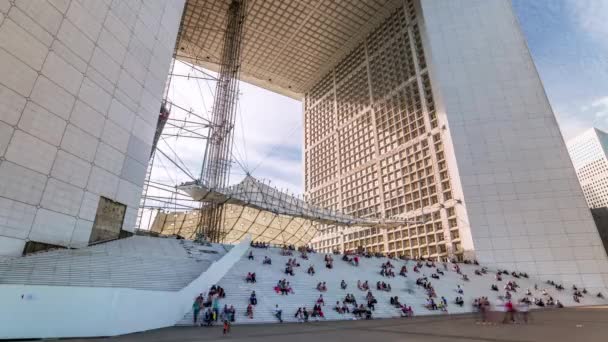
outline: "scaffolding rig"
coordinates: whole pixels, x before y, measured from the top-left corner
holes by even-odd
[[[233,132],[237,108],[241,50],[246,10],[246,0],[233,0],[229,5],[220,63],[220,68],[217,79],[214,103],[211,115],[211,127],[200,175],[199,181],[212,189],[220,189],[228,185],[232,156],[232,149],[234,136]],[[198,228],[199,235],[210,241],[218,242],[222,240],[221,226],[223,215],[223,205],[216,203],[204,203],[201,208],[200,222]]]

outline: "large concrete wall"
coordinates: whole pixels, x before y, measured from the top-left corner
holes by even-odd
[[[100,195],[124,204],[128,207],[122,229],[133,230],[134,224],[164,86],[169,68],[185,0],[160,1],[84,0],[0,0],[0,254],[19,254],[27,240],[66,246],[80,246],[88,242]]]
[[[608,260],[577,179],[558,126],[509,1],[465,0],[450,1],[425,0],[420,2],[425,23],[423,33],[430,60],[430,73],[440,121],[446,125],[445,140],[453,158],[449,160],[450,172],[457,172],[455,186],[459,187],[468,216],[472,239],[471,247],[480,261],[501,267],[523,270],[554,280],[582,284],[589,288],[606,286],[608,282]]]

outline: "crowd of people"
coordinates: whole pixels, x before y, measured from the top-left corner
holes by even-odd
[[[233,305],[229,309],[226,304],[221,313],[219,309],[219,302],[220,298],[225,298],[226,294],[223,288],[217,285],[213,285],[209,290],[206,297],[204,293],[200,293],[195,299],[192,306],[193,316],[193,324],[197,324],[210,326],[219,319],[226,321],[233,322],[235,318]],[[199,322],[199,320],[202,311],[202,322]]]
[[[528,274],[521,272],[510,272],[506,270],[499,270],[494,273],[495,282],[502,282],[504,276],[513,278],[501,284],[502,290],[496,283],[491,285],[491,290],[497,292],[497,300],[492,306],[487,296],[475,298],[472,303],[474,311],[478,313],[481,322],[498,321],[505,323],[522,322],[527,323],[530,305],[541,307],[563,307],[562,303],[551,296],[546,289],[541,289],[542,295],[534,297],[530,289],[521,292],[522,297],[517,300],[513,297],[519,293],[520,287],[515,279],[528,278]],[[450,302],[445,296],[438,297],[435,288],[426,275],[430,274],[430,278],[440,282],[449,269],[458,274],[463,281],[469,281],[467,275],[463,273],[459,264],[452,260],[452,265],[448,268],[448,262],[425,259],[414,260],[412,271],[420,274],[415,284],[426,292],[426,302],[423,306],[430,310],[447,311],[449,303],[462,308],[465,304],[463,288],[459,284],[453,291],[457,293]],[[195,324],[200,320],[202,324],[211,325],[218,320],[234,323],[236,314],[233,306],[225,304],[222,310],[219,309],[219,299],[225,297],[224,289],[214,284],[206,297],[202,294],[197,297],[193,306]],[[359,304],[352,293],[347,293],[342,301],[336,301],[332,309],[340,315],[351,314],[358,318],[371,319],[379,300],[372,294],[368,281],[357,280],[357,288],[366,294]],[[284,274],[295,276],[295,270],[300,264],[294,254],[305,260],[309,260],[309,253],[316,253],[311,249],[284,245],[279,252],[282,256],[289,257],[285,265]],[[324,319],[325,315],[323,309],[326,301],[321,293],[309,310],[305,307],[299,307],[294,316],[300,322],[307,322],[311,318]],[[359,266],[361,258],[383,257],[382,253],[342,253],[342,260],[354,266]],[[389,255],[389,260],[381,263],[379,272],[381,277],[395,277],[395,266],[390,260],[410,260],[406,258]],[[402,317],[413,317],[412,307],[400,302],[398,296],[391,296],[388,302]],[[293,294],[294,290],[286,279],[280,279],[274,288],[275,293],[283,295]],[[255,290],[250,295],[245,314],[246,318],[253,319],[254,309],[258,302]],[[573,301],[578,302],[587,294],[587,289],[572,288]],[[390,284],[382,281],[377,281],[375,291],[392,291]],[[334,260],[332,254],[325,254],[323,258],[326,268],[332,270]],[[328,292],[328,285],[324,280],[317,283],[316,290],[323,293]],[[247,272],[246,283],[257,283],[255,272]],[[473,269],[476,276],[484,276],[489,272],[486,267]],[[408,264],[398,267],[400,276],[407,277]],[[547,284],[552,286],[558,291],[564,291],[563,285],[547,280]],[[275,317],[282,323],[282,311],[277,304],[274,311]],[[251,243],[252,248],[268,249],[269,244],[262,243]],[[311,263],[306,272],[312,276],[316,275],[315,267]],[[348,288],[346,280],[341,280],[340,289],[344,291]],[[263,264],[272,265],[270,257],[264,255]],[[256,260],[252,250],[246,256],[250,260]],[[464,264],[480,265],[474,260]],[[598,293],[597,298],[603,298],[602,294]],[[492,313],[499,313],[495,317]],[[536,285],[534,290],[539,291]]]

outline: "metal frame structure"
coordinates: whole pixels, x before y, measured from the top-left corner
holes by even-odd
[[[200,176],[200,182],[211,188],[223,188],[228,184],[234,135],[233,130],[235,123],[237,105],[242,37],[247,4],[245,0],[233,0],[229,6],[224,36],[220,69],[216,86],[216,92],[211,117],[212,127],[206,149]],[[223,212],[221,204],[212,202],[205,205],[199,230],[208,240],[217,242],[221,240],[220,229]]]

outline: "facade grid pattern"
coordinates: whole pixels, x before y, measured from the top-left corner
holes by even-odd
[[[405,1],[404,6],[400,7],[366,37],[362,45],[355,48],[305,95],[305,145],[306,193],[312,198],[332,199],[328,204],[338,199],[337,206],[347,214],[360,217],[378,216],[407,218],[415,223],[392,230],[369,228],[336,229],[332,227],[321,228],[311,245],[321,251],[352,250],[362,247],[370,251],[394,253],[414,257],[422,256],[441,257],[459,249],[459,229],[451,193],[451,188],[433,96],[413,1]],[[322,103],[336,97],[336,120],[333,127],[325,127],[321,130],[308,122],[333,115],[331,106]],[[336,166],[334,158],[339,157],[339,169],[333,169],[339,184],[323,182],[320,178],[333,179],[328,170]],[[337,134],[327,134],[335,126]],[[333,139],[338,142],[333,145],[327,142]]]

